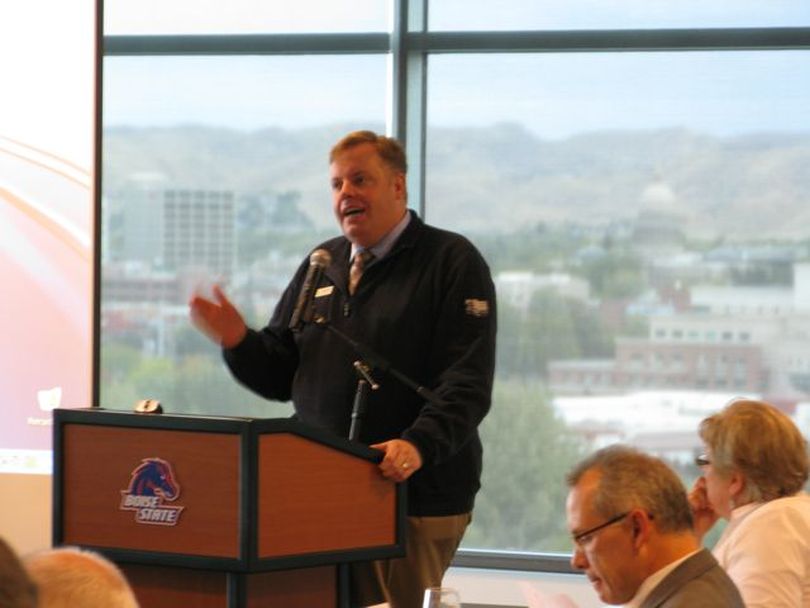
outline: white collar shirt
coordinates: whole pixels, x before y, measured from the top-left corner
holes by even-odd
[[[799,494],[762,503],[751,503],[734,509],[723,533],[713,549],[715,557],[738,587],[747,608],[810,608],[810,510],[810,496],[803,492]]]

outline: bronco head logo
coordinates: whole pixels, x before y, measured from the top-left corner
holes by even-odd
[[[121,495],[120,510],[129,511],[135,511],[135,523],[166,526],[174,526],[178,524],[180,515],[186,507],[164,504],[164,501],[174,501],[180,495],[180,488],[176,480],[170,463],[160,458],[153,457],[143,459],[139,465],[132,471],[128,489],[120,491]]]
[[[127,493],[139,496],[159,496],[170,501],[175,500],[179,494],[180,489],[176,481],[170,464],[165,460],[158,458],[146,458],[132,473],[131,479]]]

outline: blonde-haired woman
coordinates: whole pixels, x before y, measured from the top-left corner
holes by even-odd
[[[701,538],[721,517],[729,521],[712,552],[737,586],[748,608],[810,608],[810,497],[803,491],[810,469],[807,442],[790,418],[773,406],[761,401],[737,400],[701,422],[699,432],[706,452],[695,460],[703,472],[690,494],[696,531]]]

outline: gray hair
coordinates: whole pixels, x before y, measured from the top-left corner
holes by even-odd
[[[570,489],[574,487],[586,472],[593,470],[600,474],[593,505],[596,511],[604,517],[612,517],[636,508],[642,509],[652,516],[656,526],[661,532],[679,532],[692,529],[692,515],[684,485],[672,469],[661,460],[629,446],[618,444],[598,450],[580,462],[567,474],[566,481]]]
[[[745,477],[746,483],[738,504],[760,501],[767,501],[795,494],[802,489],[808,478],[810,467],[807,442],[791,419],[775,407],[762,401],[740,399],[732,402],[719,412],[703,420],[699,428],[699,435],[711,452],[712,467],[722,476],[727,476],[736,470]]]

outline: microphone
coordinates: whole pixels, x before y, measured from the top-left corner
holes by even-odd
[[[309,266],[294,309],[289,324],[289,328],[294,331],[299,331],[304,324],[312,321],[314,293],[324,271],[331,263],[331,255],[326,249],[317,249],[311,253],[309,260]]]

